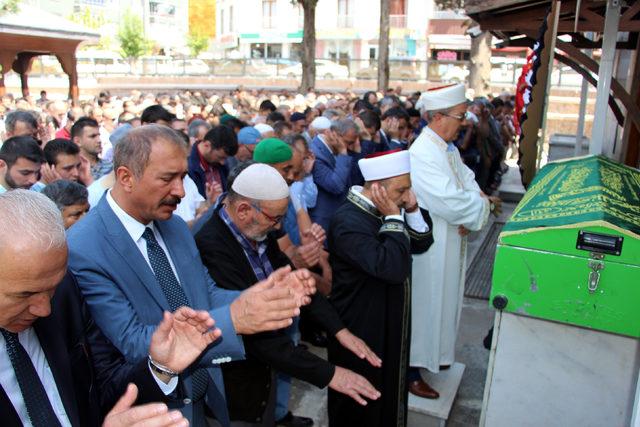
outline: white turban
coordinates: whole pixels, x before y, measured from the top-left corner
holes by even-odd
[[[400,151],[395,151],[361,159],[357,162],[365,181],[373,181],[386,179],[410,173],[410,160],[409,151],[404,150]]]
[[[436,88],[423,92],[416,104],[416,109],[420,110],[422,113],[430,111],[447,109],[467,102],[465,86],[462,84],[457,84]]]

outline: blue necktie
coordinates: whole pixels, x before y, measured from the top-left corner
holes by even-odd
[[[9,357],[24,401],[31,424],[36,427],[60,426],[60,423],[53,409],[42,383],[28,354],[19,341],[18,334],[1,329],[0,330],[5,339],[7,351]]]
[[[151,228],[147,227],[142,236],[147,241],[147,254],[155,276],[167,300],[172,311],[184,306],[189,306],[189,302],[172,269],[167,256],[165,252],[159,244]],[[198,401],[205,395],[208,383],[208,375],[205,369],[195,369],[191,375],[193,386],[193,400]]]

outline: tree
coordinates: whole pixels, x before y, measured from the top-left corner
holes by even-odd
[[[145,38],[143,23],[139,16],[132,14],[131,11],[127,11],[124,15],[119,29],[117,35],[118,42],[120,42],[121,56],[132,62],[149,52],[151,48],[151,42]]]
[[[208,49],[209,43],[209,38],[205,35],[198,32],[189,32],[187,39],[187,44],[193,57],[197,57],[200,53]]]
[[[385,93],[389,83],[389,38],[390,26],[389,22],[390,0],[380,0],[380,21],[378,49],[378,82],[377,87],[380,92]]]
[[[0,1],[0,15],[4,15],[5,13],[9,13],[13,14],[17,13],[19,9],[18,4],[19,4],[19,0],[4,0]]]
[[[486,31],[484,31],[473,37],[472,35],[470,53],[469,78],[469,88],[474,90],[474,96],[485,96],[490,92],[491,64],[491,52],[492,34]]]
[[[304,13],[303,40],[302,71],[302,77],[300,87],[300,92],[304,93],[310,88],[314,88],[316,76],[315,61],[316,38],[315,25],[315,13],[318,0],[292,0],[292,4],[299,4],[302,6]]]

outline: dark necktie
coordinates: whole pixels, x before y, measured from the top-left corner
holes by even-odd
[[[167,300],[172,311],[184,306],[189,306],[189,302],[172,269],[167,256],[165,252],[158,243],[152,230],[147,227],[142,236],[147,241],[147,254],[155,276]],[[201,399],[205,395],[208,383],[208,375],[205,369],[200,368],[193,371],[191,376],[193,384],[193,400],[196,401]]]
[[[5,339],[7,351],[9,357],[25,404],[30,421],[34,427],[60,426],[60,423],[54,411],[47,395],[44,387],[28,354],[19,341],[18,334],[1,329],[0,330]]]

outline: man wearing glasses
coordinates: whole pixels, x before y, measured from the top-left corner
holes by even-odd
[[[279,230],[288,206],[289,191],[286,181],[276,169],[265,164],[251,164],[235,178],[224,200],[216,209],[210,219],[194,237],[203,263],[218,286],[233,290],[242,290],[281,267],[292,268],[291,260],[280,250],[273,231]],[[323,388],[327,386],[352,398],[362,404],[368,399],[377,399],[380,394],[365,378],[349,370],[334,365],[297,346],[284,329],[243,337],[247,360],[228,363],[222,368],[230,417],[232,421],[242,421],[251,425],[292,425],[275,418],[276,383],[274,369]],[[345,347],[374,366],[380,366],[380,360],[365,344],[346,329],[335,311],[322,295],[315,294],[305,309],[310,317],[321,325]],[[307,419],[304,425],[311,425],[313,420]],[[295,417],[286,413],[287,421]]]
[[[434,243],[428,252],[414,256],[412,275],[413,290],[412,301],[412,336],[410,365],[415,368],[424,368],[433,373],[449,368],[454,362],[455,343],[461,310],[466,268],[466,237],[470,231],[478,231],[487,224],[490,212],[498,216],[501,211],[501,199],[484,194],[475,181],[473,172],[463,163],[456,147],[452,143],[464,123],[468,105],[464,85],[458,84],[429,90],[422,95],[417,105],[429,124],[410,148],[411,180],[420,207],[428,210],[433,220]],[[440,395],[421,379],[418,370],[414,369],[410,374],[410,391],[421,397],[435,399]]]

